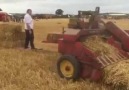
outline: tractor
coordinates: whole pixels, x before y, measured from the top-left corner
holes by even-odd
[[[90,11],[92,10],[86,11],[80,11],[82,10],[78,11],[78,13],[77,17],[75,16],[76,17],[71,17],[69,20],[68,28],[69,26],[69,28],[78,29],[87,29],[92,25],[93,25],[94,22],[96,26],[95,20],[94,20],[97,15],[98,17],[99,13],[100,7],[96,7],[95,11]],[[95,25],[94,28],[96,28]]]
[[[7,22],[8,20],[8,14],[6,12],[0,11],[0,21]]]

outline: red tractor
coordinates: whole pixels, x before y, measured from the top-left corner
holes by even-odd
[[[94,14],[94,15],[92,18],[92,22],[88,22],[86,23],[91,23],[91,25],[89,24],[88,28],[78,29],[63,29],[63,32],[61,33],[49,33],[46,41],[44,42],[49,43],[57,43],[58,45],[58,52],[62,54],[58,60],[57,65],[58,74],[62,77],[68,79],[76,79],[80,77],[84,78],[88,78],[92,80],[97,81],[101,79],[103,75],[103,71],[102,73],[103,68],[107,66],[116,62],[118,62],[121,60],[127,60],[129,57],[127,52],[129,52],[129,36],[128,31],[121,30],[121,29],[117,27],[114,23],[110,22],[108,22],[104,24],[105,28],[105,30],[99,29],[101,28],[94,27],[94,25],[96,26],[98,25],[95,19],[96,17],[97,16],[94,16],[99,14]],[[80,39],[83,37],[88,37],[92,35],[96,35],[100,34],[105,35],[108,33],[109,35],[105,38],[107,42],[107,43],[113,46],[118,49],[119,53],[115,56],[111,56],[103,55],[99,56],[97,55],[88,48],[87,48],[81,43]],[[97,10],[96,11],[100,11],[98,10]],[[97,13],[99,12],[95,12]]]
[[[0,11],[0,21],[7,22],[8,20],[8,14],[6,12]]]

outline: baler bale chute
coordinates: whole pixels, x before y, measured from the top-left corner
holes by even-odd
[[[114,24],[110,22],[104,23],[99,19],[97,19],[99,14],[98,15],[99,8],[96,8],[96,13],[91,16],[92,19],[90,23],[91,23],[91,25],[89,24],[88,28],[79,29],[75,29],[65,28],[62,33],[49,33],[46,41],[44,42],[51,43],[57,43],[58,45],[58,52],[62,54],[61,55],[57,63],[57,67],[58,73],[61,77],[68,79],[76,79],[80,77],[84,78],[88,78],[92,80],[96,81],[100,80],[103,76],[103,68],[107,67],[107,66],[118,62],[122,60],[127,60],[129,57],[127,51],[129,51],[129,46],[127,42],[129,41],[129,34],[125,31],[124,31],[119,28]],[[105,53],[98,54],[95,50],[94,48],[97,48],[97,46],[91,47],[92,46],[88,45],[88,41],[90,37],[93,37],[93,41],[97,40],[98,36],[101,41],[100,46],[101,48],[101,44],[104,49],[111,48],[114,53],[105,54]],[[103,29],[98,26],[100,24],[98,23],[103,23],[105,30],[103,27]],[[98,42],[93,43],[96,44],[100,42]],[[91,45],[93,44],[92,42]]]

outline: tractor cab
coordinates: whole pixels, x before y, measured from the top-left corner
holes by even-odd
[[[100,24],[98,23],[104,23],[100,18],[99,11],[100,13],[100,7],[96,7],[95,11],[90,11],[92,10],[88,11],[78,11],[78,15],[77,18],[70,18],[68,26],[70,28],[79,29],[83,30],[81,29],[93,29],[100,28]]]

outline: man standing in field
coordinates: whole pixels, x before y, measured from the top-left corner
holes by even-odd
[[[33,25],[32,12],[32,10],[30,9],[28,9],[25,16],[24,16],[25,30],[26,36],[25,43],[25,47],[23,48],[27,49],[30,43],[31,49],[35,49],[34,42],[34,38]]]

